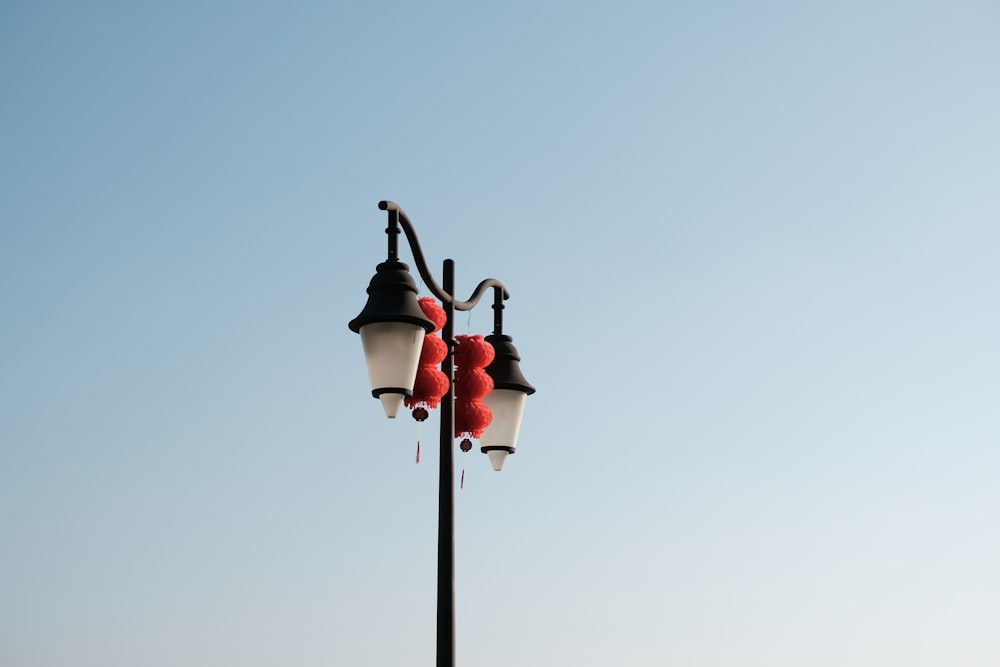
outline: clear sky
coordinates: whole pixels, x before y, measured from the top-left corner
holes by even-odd
[[[484,277],[499,277],[511,291],[505,322],[538,393],[530,397],[517,452],[498,475],[478,451],[457,458],[466,471],[456,510],[457,655],[462,666],[993,667],[1000,663],[1000,86],[1000,7],[993,2],[448,2],[8,2],[0,8],[0,659],[8,667],[346,666],[427,665],[434,662],[437,422],[387,421],[369,391],[359,338],[346,328],[386,247],[380,199],[393,199],[408,211],[432,266],[453,257],[463,298]],[[458,319],[457,333],[489,333],[492,312],[483,306]]]

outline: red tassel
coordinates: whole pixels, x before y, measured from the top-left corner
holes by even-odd
[[[418,465],[420,461],[420,442],[418,439],[417,443],[417,447],[415,461]]]
[[[463,467],[460,480],[460,489],[464,489],[464,481],[465,471]]]

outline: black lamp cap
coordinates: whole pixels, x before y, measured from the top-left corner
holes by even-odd
[[[349,328],[358,334],[364,325],[380,322],[403,322],[421,326],[427,333],[431,333],[436,327],[435,323],[425,316],[417,300],[417,286],[409,272],[409,267],[404,263],[396,261],[387,261],[377,265],[375,274],[372,278],[367,289],[369,298],[362,312],[348,324]]]
[[[493,362],[484,369],[493,380],[495,389],[511,389],[523,392],[528,395],[535,393],[536,389],[528,383],[521,372],[519,364],[520,358],[510,336],[501,334],[491,334],[484,338],[494,347],[495,355]]]

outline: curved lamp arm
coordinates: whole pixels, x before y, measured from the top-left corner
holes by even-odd
[[[495,327],[496,329],[496,314],[502,310],[502,300],[508,299],[510,295],[503,284],[498,280],[490,278],[479,283],[467,301],[459,301],[452,295],[447,293],[435,280],[428,267],[412,224],[400,206],[392,201],[379,201],[378,208],[388,212],[388,225],[386,232],[389,238],[389,261],[397,261],[397,238],[400,225],[405,234],[415,261],[419,274],[433,294],[443,302],[452,304],[457,311],[468,311],[475,307],[486,291],[492,287],[496,290],[495,306]],[[500,309],[496,308],[496,303],[500,303]]]

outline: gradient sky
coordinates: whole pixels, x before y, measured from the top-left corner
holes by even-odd
[[[1000,8],[993,2],[506,2],[502,3],[304,2],[35,3],[7,0],[0,8],[0,659],[8,667],[373,666],[433,664],[436,524],[436,421],[386,420],[370,395],[359,338],[346,328],[386,247],[380,199],[392,199],[408,211],[432,266],[453,257],[463,299],[482,278],[497,277],[511,289],[505,320],[533,385],[517,452],[498,475],[478,451],[457,457],[466,474],[456,505],[457,656],[463,666],[995,667],[1000,660],[1000,193]],[[457,319],[456,333],[489,333],[492,312],[483,306]]]

